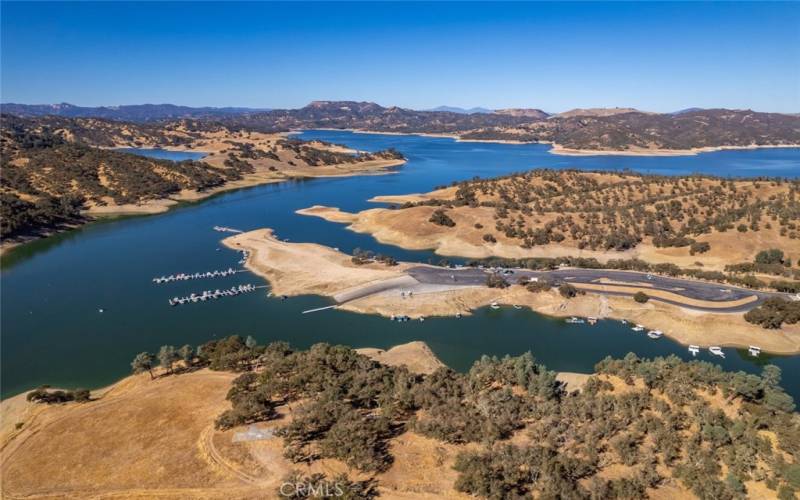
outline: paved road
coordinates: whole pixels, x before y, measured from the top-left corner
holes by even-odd
[[[651,300],[655,300],[693,309],[711,312],[741,312],[750,310],[771,296],[785,296],[785,294],[762,292],[715,283],[666,277],[630,271],[583,269],[562,269],[550,271],[532,271],[524,269],[513,269],[513,274],[506,276],[507,281],[514,284],[520,277],[546,279],[557,286],[563,283],[603,284],[607,290],[591,292],[602,294],[628,296],[633,295],[625,290],[614,291],[613,287],[637,286],[660,290],[698,300],[724,303],[755,296],[756,300],[745,304],[728,307],[705,307],[698,305],[689,305],[667,299],[651,296]],[[485,285],[487,276],[491,271],[474,268],[451,269],[431,266],[418,266],[408,270],[408,274],[421,283],[461,285]],[[604,283],[603,280],[609,280],[619,283]]]

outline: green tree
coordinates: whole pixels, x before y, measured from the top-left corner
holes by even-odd
[[[191,367],[193,364],[195,354],[193,349],[191,345],[186,344],[178,350],[178,354],[185,364],[187,368]]]
[[[650,298],[646,293],[639,291],[633,296],[633,299],[638,303],[644,303],[648,302],[649,298]]]
[[[170,345],[164,345],[159,349],[158,357],[160,365],[170,373],[174,372],[173,371],[172,366],[179,358],[179,356],[175,349],[175,347]]]
[[[152,370],[155,361],[154,357],[151,353],[147,352],[142,352],[137,354],[131,364],[132,369],[133,373],[137,374],[142,373],[146,371],[150,373],[151,379],[155,378],[154,377]]]

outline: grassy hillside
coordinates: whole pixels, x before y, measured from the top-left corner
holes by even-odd
[[[393,497],[570,498],[791,498],[800,486],[800,422],[791,398],[780,388],[781,370],[767,365],[760,376],[726,372],[711,363],[667,358],[641,359],[631,354],[620,360],[606,359],[598,364],[595,373],[567,386],[529,354],[506,358],[483,357],[465,374],[442,367],[421,373],[380,363],[347,347],[319,344],[300,351],[280,342],[262,346],[235,336],[205,343],[200,349],[163,347],[156,358],[143,352],[132,365],[143,374],[119,383],[88,402],[27,406],[27,410],[5,406],[22,425],[8,431],[13,437],[3,447],[4,494],[23,494],[78,492],[86,495],[155,493],[170,498],[197,496],[216,498],[234,494],[246,499],[266,493],[298,499],[279,487],[286,482],[340,485],[353,498]],[[253,439],[240,438],[253,432],[252,423],[262,435]],[[130,467],[108,467],[122,460]]]

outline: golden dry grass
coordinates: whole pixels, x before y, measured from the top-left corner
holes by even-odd
[[[723,210],[735,210],[740,206],[787,196],[792,186],[787,183],[740,181],[729,183],[710,178],[688,178],[650,179],[625,174],[563,171],[554,178],[548,175],[504,178],[471,183],[477,202],[503,203],[507,201],[523,203],[533,210],[531,214],[512,208],[508,217],[498,219],[494,208],[487,206],[457,206],[446,208],[447,215],[456,223],[454,227],[441,226],[429,221],[437,206],[420,205],[399,209],[373,209],[347,215],[333,208],[314,207],[312,211],[298,212],[348,224],[351,230],[372,235],[380,242],[414,250],[431,249],[441,255],[475,258],[496,257],[514,258],[537,257],[592,257],[599,260],[639,258],[652,263],[672,263],[684,267],[695,267],[699,261],[706,270],[721,270],[728,264],[750,261],[758,251],[768,248],[782,248],[794,262],[800,257],[800,242],[790,237],[792,229],[781,235],[781,221],[763,212],[758,231],[749,230],[744,234],[733,228],[723,232],[713,229],[708,233],[692,236],[698,242],[710,243],[711,251],[691,256],[688,247],[656,247],[649,236],[633,248],[622,251],[579,246],[580,241],[571,237],[563,217],[571,217],[575,223],[602,234],[616,227],[626,227],[625,220],[605,221],[604,211],[610,207],[636,207],[642,203],[647,211],[653,212],[673,201],[682,203],[682,218],[670,218],[670,224],[677,229],[692,216],[701,221]],[[512,220],[522,222],[525,228],[540,229],[552,223],[565,237],[564,241],[524,247],[522,239],[511,237],[495,229],[496,223],[510,224]],[[422,203],[434,200],[449,203],[456,199],[457,188],[450,187],[428,193],[393,196],[376,196],[372,201],[391,203]],[[491,233],[498,242],[488,244],[482,237]],[[734,223],[749,225],[750,221],[745,217]]]
[[[425,343],[421,341],[415,341],[400,345],[395,346],[387,350],[368,348],[357,349],[358,352],[367,356],[383,364],[390,366],[405,366],[412,372],[424,374],[429,374],[440,368],[445,366],[435,355]]]

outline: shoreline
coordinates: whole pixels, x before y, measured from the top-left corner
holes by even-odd
[[[258,172],[245,175],[242,179],[228,182],[216,187],[203,191],[182,190],[165,198],[159,198],[138,203],[118,205],[91,205],[80,213],[90,219],[81,224],[49,231],[37,236],[24,237],[22,241],[13,240],[0,242],[0,255],[5,255],[12,250],[57,234],[71,231],[92,222],[92,219],[112,218],[124,216],[139,216],[163,214],[178,206],[187,203],[197,203],[217,195],[238,190],[302,179],[349,177],[368,175],[388,175],[396,173],[393,169],[407,163],[406,158],[396,160],[372,160],[361,163],[363,170],[358,168],[359,164],[342,164],[326,165],[326,172],[316,175],[304,171],[298,175],[287,175],[277,176],[269,172]],[[350,167],[350,169],[336,172],[337,168]],[[155,149],[174,150],[165,148],[139,148],[142,149]],[[179,151],[194,152],[191,148]]]
[[[516,145],[539,144],[552,146],[547,152],[555,155],[568,156],[695,156],[703,153],[707,153],[730,150],[748,150],[781,148],[800,149],[800,144],[753,145],[737,146],[713,146],[685,149],[644,149],[622,150],[594,149],[581,149],[567,148],[551,141],[522,141],[506,139],[464,139],[460,134],[452,133],[394,132],[347,128],[337,128],[323,127],[325,128],[294,129],[286,134],[297,135],[307,131],[321,130],[326,131],[342,131],[366,134],[402,136],[413,136],[437,138],[447,138],[459,142],[490,143]]]
[[[553,147],[548,151],[552,154],[567,156],[674,156],[694,156],[705,153],[733,150],[748,150],[789,148],[791,149],[800,148],[800,144],[774,145],[721,146],[707,147],[684,149],[659,149],[649,150],[645,149],[637,150],[592,150],[565,148],[557,144],[553,143]]]
[[[270,229],[261,229],[225,238],[222,244],[237,250],[248,250],[250,254],[245,265],[251,271],[269,281],[275,294],[290,295],[312,294],[341,299],[335,307],[352,312],[384,316],[405,315],[412,317],[470,315],[475,310],[493,303],[526,307],[537,313],[558,318],[591,316],[643,324],[648,328],[662,330],[666,336],[682,345],[719,346],[737,348],[759,345],[764,352],[782,355],[800,355],[800,325],[786,325],[781,329],[769,331],[745,321],[742,313],[691,310],[692,300],[686,301],[686,307],[654,300],[639,305],[631,297],[590,293],[566,300],[555,291],[533,293],[516,284],[502,290],[472,285],[429,285],[420,283],[404,272],[415,265],[403,262],[391,268],[377,264],[358,266],[351,263],[350,256],[325,246],[311,243],[286,243],[275,238]],[[398,301],[401,290],[413,290],[413,295]]]

